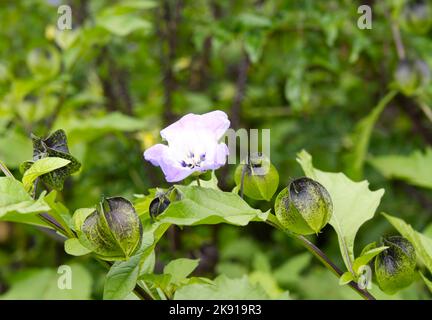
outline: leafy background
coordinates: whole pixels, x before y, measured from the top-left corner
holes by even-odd
[[[271,160],[280,173],[280,190],[293,178],[303,175],[295,154],[304,148],[313,155],[315,167],[327,171],[343,171],[355,180],[368,179],[372,190],[386,189],[379,209],[401,218],[426,235],[432,236],[432,150],[432,124],[424,112],[432,102],[432,88],[429,84],[419,97],[407,97],[395,92],[393,75],[399,59],[392,36],[392,23],[399,25],[407,56],[423,59],[431,68],[432,33],[419,34],[405,27],[402,14],[397,9],[404,1],[372,1],[194,0],[129,1],[77,0],[67,2],[73,9],[73,30],[60,32],[56,26],[60,1],[22,0],[0,3],[0,159],[19,177],[19,164],[32,158],[31,133],[41,136],[60,128],[66,130],[71,151],[83,164],[79,173],[68,180],[60,196],[71,210],[93,206],[104,196],[123,196],[132,200],[135,194],[146,194],[148,189],[157,186],[168,187],[159,170],[144,162],[141,152],[160,140],[159,130],[185,113],[202,113],[217,109],[228,112],[233,128],[271,128]],[[346,287],[340,287],[334,277],[296,243],[268,226],[253,223],[241,228],[226,225],[171,228],[156,248],[156,269],[160,274],[170,261],[177,258],[201,259],[194,276],[218,277],[217,285],[241,298],[252,284],[259,284],[269,297],[278,298],[288,290],[290,298],[358,298]],[[106,269],[88,257],[74,258],[64,253],[63,244],[51,233],[29,226],[0,222],[0,292],[3,298],[64,298],[53,283],[59,264],[70,264],[79,280],[65,298],[102,298]],[[397,233],[384,217],[378,215],[360,229],[356,238],[356,251],[384,235]],[[315,241],[338,265],[343,266],[339,253],[337,236],[327,226]],[[373,30],[357,29],[358,6],[365,3],[373,7]],[[393,298],[420,299],[430,297],[421,282],[417,282]],[[217,172],[220,187],[228,191],[234,187],[234,166],[230,165]],[[265,212],[273,205],[247,200]],[[190,289],[176,292],[178,298],[188,298],[194,291]],[[236,282],[227,282],[225,277],[236,278]],[[211,287],[201,295],[211,294]]]

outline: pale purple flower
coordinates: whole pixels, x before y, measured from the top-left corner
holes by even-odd
[[[151,147],[144,152],[144,158],[156,166],[160,166],[168,182],[176,182],[184,179],[194,172],[201,172],[217,169],[225,164],[228,153],[228,148],[225,143],[219,142],[230,125],[227,115],[221,111],[213,111],[202,115],[190,114],[186,115],[176,122],[161,130],[160,134],[163,139],[167,141],[168,145],[162,144],[157,144]]]

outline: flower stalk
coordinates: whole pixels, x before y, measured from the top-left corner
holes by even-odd
[[[275,215],[269,214],[267,222],[268,224],[285,233],[289,236],[297,240],[304,247],[310,252],[330,271],[338,277],[342,276],[343,272],[317,247],[304,236],[295,234],[284,229],[280,224]],[[348,283],[348,286],[359,294],[363,299],[368,300],[377,300],[374,296],[366,290],[360,288],[356,282],[352,281]]]

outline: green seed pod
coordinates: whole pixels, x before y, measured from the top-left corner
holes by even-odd
[[[279,184],[279,175],[275,167],[271,163],[268,157],[260,153],[250,156],[246,163],[240,164],[236,169],[234,178],[237,186],[241,186],[242,176],[243,178],[243,191],[245,195],[253,199],[270,201],[276,191]]]
[[[411,1],[407,1],[403,10],[403,20],[402,25],[407,31],[422,35],[427,33],[430,29],[432,24],[432,7],[430,3],[426,1],[422,0],[415,0]]]
[[[275,202],[275,209],[276,215],[282,226],[295,233],[305,235],[317,233],[327,224],[331,217],[333,210],[333,206],[331,198],[327,190],[318,182],[303,176],[293,181],[284,189],[278,195]]]
[[[375,269],[376,279],[381,290],[389,294],[393,294],[409,285],[413,282],[415,274],[416,258],[415,250],[412,244],[406,239],[400,236],[393,236],[383,240],[383,245],[388,246],[389,248],[380,253],[375,260]]]
[[[48,157],[57,157],[69,160],[71,162],[66,166],[43,175],[39,178],[47,185],[56,190],[62,190],[65,179],[80,169],[81,165],[76,158],[71,155],[68,148],[67,138],[65,132],[62,130],[57,130],[46,138],[42,138],[32,135],[33,147],[33,161],[25,161],[20,167],[20,171],[23,173],[32,166],[34,162],[40,159]]]
[[[142,226],[138,216],[132,204],[126,199],[120,197],[106,198],[96,210],[90,213],[85,217],[78,233],[82,244],[106,260],[121,260],[129,258],[138,248],[141,241],[142,233]]]
[[[402,60],[398,65],[394,75],[396,83],[398,90],[402,92],[405,96],[410,96],[414,94],[419,90],[420,90],[428,85],[430,78],[430,74],[429,69],[426,63],[420,60]]]

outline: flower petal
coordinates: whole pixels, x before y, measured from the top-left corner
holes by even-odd
[[[157,144],[149,148],[144,152],[144,156],[145,160],[149,161],[155,166],[160,166],[160,163],[164,157],[165,158],[168,155],[169,151],[168,146],[161,144]]]
[[[167,127],[160,132],[162,138],[166,140],[169,144],[177,139],[181,136],[183,132],[197,131],[198,132],[211,134],[217,141],[223,136],[225,132],[230,126],[230,122],[226,114],[222,111],[217,110],[202,115],[188,114],[184,116],[176,122]]]
[[[211,155],[203,164],[200,171],[213,170],[217,169],[226,164],[226,159],[229,153],[229,149],[225,143],[221,143],[216,146]]]
[[[169,165],[168,165],[161,166],[163,173],[164,171],[166,181],[169,182],[176,182],[180,181],[184,179],[197,170],[195,169],[186,168]]]

